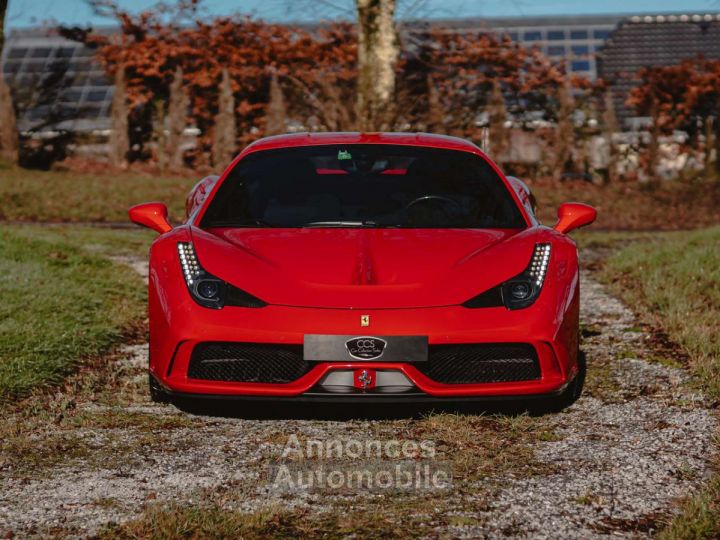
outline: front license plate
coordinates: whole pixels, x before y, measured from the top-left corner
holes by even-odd
[[[322,335],[306,334],[304,338],[304,359],[308,361],[343,361],[347,360],[358,361],[410,362],[422,362],[428,360],[428,336],[383,336],[361,335]]]

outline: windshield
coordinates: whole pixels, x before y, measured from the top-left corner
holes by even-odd
[[[523,228],[525,223],[507,188],[486,160],[468,152],[420,147],[389,145],[323,145],[263,151],[251,154],[239,162],[218,190],[201,222],[202,227],[277,227],[290,228],[313,227],[472,228]]]

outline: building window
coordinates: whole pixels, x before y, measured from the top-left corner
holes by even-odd
[[[78,88],[70,88],[63,90],[61,96],[62,100],[68,102],[75,102],[75,103],[79,102],[82,96],[82,89]]]
[[[564,40],[565,38],[565,31],[563,30],[549,30],[547,36],[548,36],[548,40]]]
[[[3,69],[4,73],[9,74],[13,74],[18,72],[21,64],[20,62],[5,62]]]
[[[46,58],[51,55],[50,54],[51,50],[49,47],[40,47],[32,49],[31,54],[31,58],[37,59],[41,59]]]
[[[57,50],[56,55],[57,58],[72,58],[72,57],[74,53],[75,49],[74,47],[62,47]]]
[[[547,54],[551,56],[563,56],[567,53],[564,46],[549,46],[547,50]]]
[[[511,32],[508,34],[512,41],[518,41],[519,35],[517,32]]]
[[[42,62],[26,62],[24,67],[24,71],[28,73],[32,73],[34,74],[41,73],[45,71],[45,63],[41,61]]]
[[[581,56],[587,55],[589,52],[589,47],[585,45],[575,45],[573,46],[572,47],[572,52],[574,55]]]
[[[524,40],[527,41],[538,41],[542,39],[542,35],[541,32],[537,31],[529,31],[524,33]]]
[[[601,29],[597,29],[593,30],[593,35],[594,39],[600,39],[604,40],[608,38],[611,34],[611,30]]]
[[[8,58],[15,59],[17,59],[24,58],[28,50],[27,48],[11,48],[8,54]]]
[[[571,68],[573,72],[584,71],[589,71],[590,69],[590,62],[586,60],[582,60],[584,61],[573,61],[571,65]]]
[[[588,37],[588,31],[586,30],[572,30],[571,33],[571,39],[575,40],[582,39],[587,39]]]
[[[86,97],[86,101],[93,102],[100,102],[104,101],[107,93],[106,89],[97,90],[93,89],[94,90],[89,91]]]

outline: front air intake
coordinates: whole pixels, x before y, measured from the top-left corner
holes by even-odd
[[[309,371],[311,364],[303,360],[303,345],[297,345],[221,342],[199,343],[192,352],[188,372],[188,378],[205,380],[231,382],[274,383],[288,383],[296,380]]]
[[[534,347],[528,344],[454,344],[430,346],[428,362],[416,363],[417,368],[424,374],[436,382],[447,384],[465,384],[525,381],[539,379],[541,374],[537,354]]]

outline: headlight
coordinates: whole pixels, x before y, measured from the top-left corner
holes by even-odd
[[[191,243],[178,243],[178,251],[180,263],[185,281],[191,296],[197,303],[205,307],[219,309],[226,305],[256,308],[268,305],[263,301],[206,272],[199,263],[193,247]]]
[[[542,289],[550,259],[551,245],[545,242],[544,244],[536,244],[530,263],[523,273],[465,302],[463,306],[470,308],[491,307],[498,307],[503,305],[509,309],[520,309],[532,305],[537,299]]]

